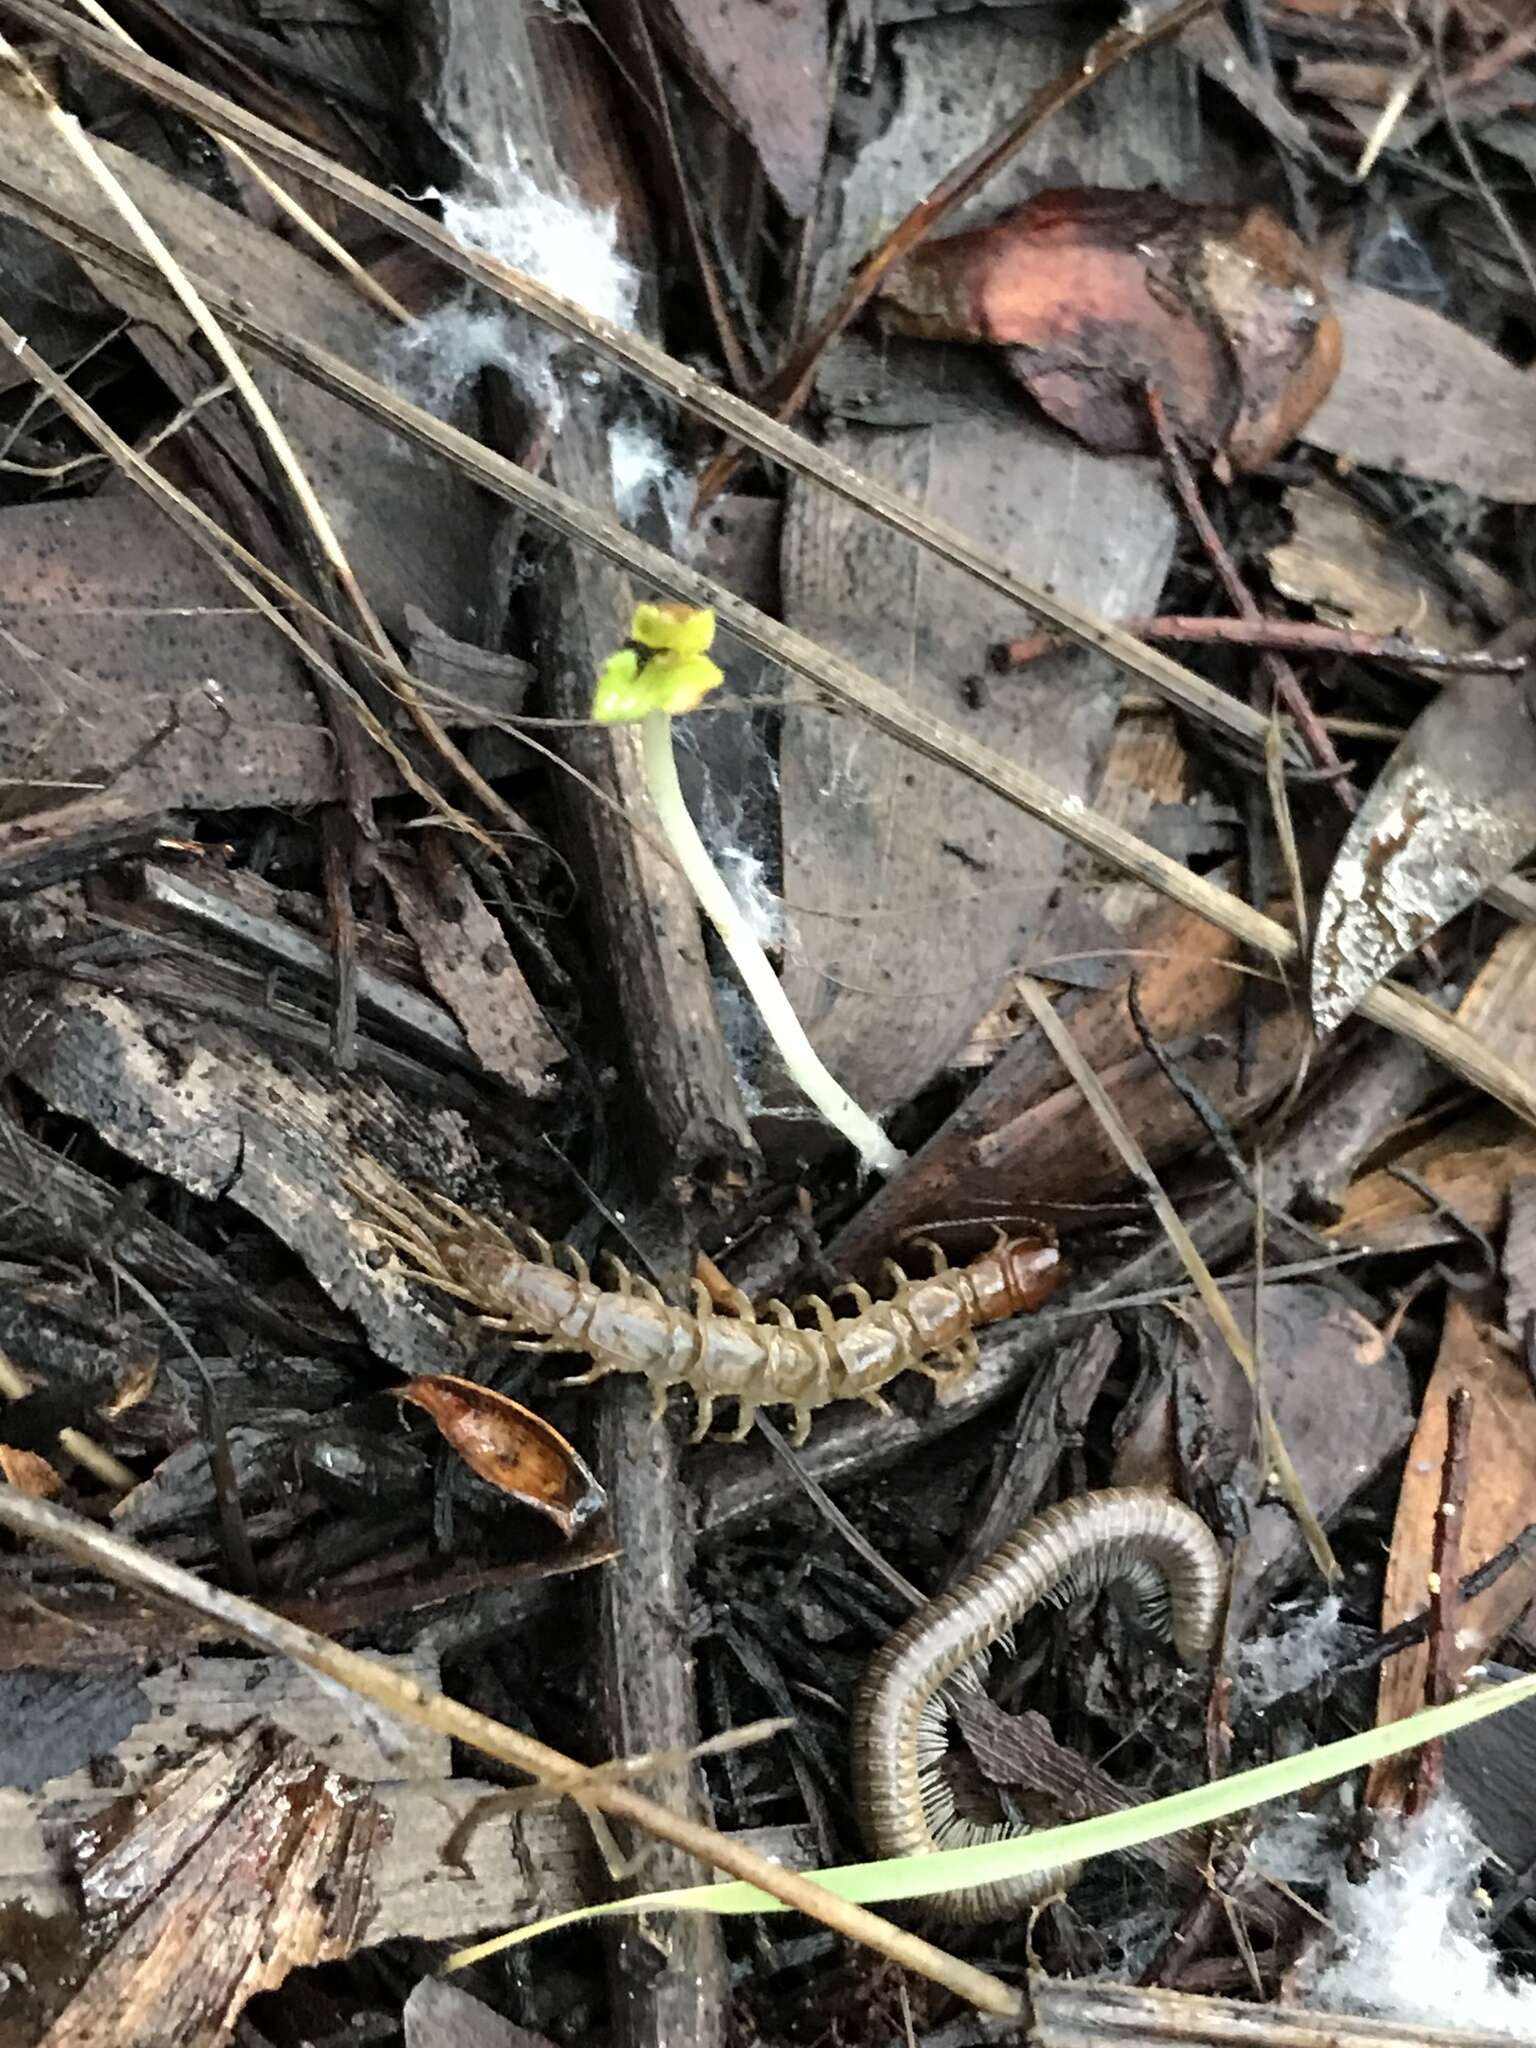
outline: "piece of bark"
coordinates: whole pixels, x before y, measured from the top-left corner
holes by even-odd
[[[1502,1267],[1506,1291],[1505,1327],[1515,1342],[1523,1346],[1530,1342],[1536,1316],[1536,1164],[1530,1172],[1511,1179],[1507,1200],[1507,1225],[1502,1252]]]
[[[136,498],[99,498],[12,508],[0,514],[0,545],[8,568],[0,605],[0,762],[9,817],[0,832],[0,893],[15,894],[84,870],[119,850],[138,851],[185,810],[270,805],[307,808],[338,794],[334,752],[324,720],[293,658],[263,619],[233,603],[231,589],[209,560]]]
[[[841,1486],[924,1448],[986,1411],[1018,1386],[1043,1355],[1057,1348],[1077,1315],[1094,1315],[1123,1296],[1172,1289],[1187,1281],[1183,1267],[1161,1232],[1131,1258],[1101,1260],[1072,1276],[1051,1305],[1036,1318],[1017,1318],[982,1333],[980,1365],[952,1400],[915,1415],[897,1405],[885,1416],[823,1411],[798,1458],[825,1487]],[[1433,1067],[1417,1049],[1400,1040],[1370,1049],[1304,1102],[1289,1139],[1265,1155],[1264,1188],[1271,1216],[1297,1203],[1337,1200],[1359,1160],[1398,1122],[1421,1109],[1439,1085]],[[798,1484],[769,1451],[751,1445],[708,1447],[695,1454],[689,1473],[699,1502],[700,1542],[709,1543],[769,1517],[800,1497]],[[1190,1205],[1184,1219],[1201,1254],[1213,1265],[1244,1252],[1253,1237],[1252,1205],[1241,1189],[1229,1188]]]
[[[1308,443],[1360,465],[1455,485],[1471,495],[1516,504],[1536,503],[1536,422],[1527,373],[1476,336],[1429,307],[1362,283],[1329,281],[1344,340],[1342,366],[1329,397],[1302,431]]]
[[[337,1075],[328,1085],[294,1067],[280,1065],[238,1029],[204,1022],[191,1032],[174,1013],[66,985],[44,995],[15,981],[0,994],[0,1034],[13,1048],[13,1071],[61,1112],[83,1118],[113,1147],[206,1200],[228,1198],[263,1222],[301,1257],[332,1302],[357,1316],[378,1355],[411,1371],[461,1370],[463,1347],[392,1262],[377,1263],[374,1231],[361,1225],[346,1184],[357,1150],[376,1153],[402,1144],[421,1174],[449,1186],[472,1158],[455,1119],[418,1116],[389,1093]]]
[[[1290,1004],[1262,998],[1258,1058],[1251,1075],[1242,1076],[1237,1048],[1242,990],[1236,942],[1192,914],[1158,904],[1150,924],[1121,940],[1135,958],[1115,962],[1115,984],[1063,1010],[1072,1036],[1110,1090],[1154,1167],[1182,1155],[1205,1138],[1205,1128],[1144,1048],[1129,1015],[1125,984],[1131,965],[1140,974],[1140,1002],[1153,1033],[1225,1117],[1250,1117],[1288,1086],[1305,1041],[1305,1025]],[[996,1216],[1009,1228],[1028,1216],[1050,1216],[1053,1204],[1094,1201],[1125,1182],[1126,1170],[1085,1101],[1036,1031],[1026,1030],[900,1174],[877,1193],[835,1238],[828,1255],[841,1270],[858,1271],[875,1255],[896,1249],[908,1232],[956,1217]]]
[[[1265,1286],[1254,1347],[1273,1420],[1294,1461],[1303,1492],[1325,1528],[1400,1450],[1413,1425],[1406,1365],[1367,1320],[1323,1284],[1284,1281]],[[1201,1306],[1184,1307],[1179,1316],[1190,1342],[1176,1360],[1171,1384],[1155,1386],[1121,1442],[1112,1477],[1116,1486],[1160,1486],[1179,1493],[1191,1477],[1206,1488],[1232,1488],[1252,1504],[1231,1601],[1232,1626],[1238,1633],[1297,1571],[1306,1551],[1294,1517],[1282,1502],[1266,1498],[1266,1474],[1254,1468],[1258,1443],[1252,1389]],[[1207,1450],[1199,1473],[1185,1474],[1179,1448],[1181,1404],[1191,1396],[1198,1401]],[[1227,1298],[1241,1329],[1253,1327],[1253,1291],[1229,1290]]]
[[[548,1070],[565,1061],[564,1048],[547,1023],[495,917],[481,899],[466,871],[447,849],[425,868],[400,853],[377,856],[404,928],[416,945],[424,974],[458,1020],[480,1064],[531,1100],[547,1100],[558,1092],[558,1083]]]
[[[1408,635],[1420,645],[1460,652],[1483,647],[1488,637],[1482,623],[1451,602],[1440,584],[1421,563],[1408,541],[1372,518],[1344,489],[1324,479],[1287,489],[1282,501],[1291,523],[1290,537],[1269,549],[1267,560],[1276,589],[1298,602],[1315,606],[1323,616],[1367,633]],[[1500,624],[1509,621],[1519,606],[1519,594],[1476,557],[1464,552],[1456,557],[1459,570],[1476,577],[1479,592]]]
[[[402,2011],[405,2048],[554,2048],[545,2035],[538,2035],[507,2020],[467,1992],[439,1978],[423,1977],[411,1990]]]
[[[917,1093],[958,1050],[1038,921],[1061,871],[1063,841],[997,798],[958,786],[951,772],[845,717],[795,708],[786,717],[781,751],[785,896],[798,914],[784,969],[787,989],[820,1054],[857,1099],[874,1112]],[[786,621],[904,688],[913,701],[1034,765],[1059,791],[1087,796],[1122,686],[1112,665],[1076,650],[1056,655],[973,710],[962,695],[966,676],[984,670],[987,647],[1016,623],[1010,607],[821,491],[791,488],[784,549]],[[1016,572],[1112,615],[1153,605],[1172,549],[1173,517],[1151,464],[1092,456],[1053,429],[1018,414],[1003,423],[977,416],[888,434],[838,427],[828,436],[832,451],[959,520]],[[881,228],[997,126],[1032,84],[1081,54],[1080,36],[986,13],[901,29],[894,39],[903,92],[895,119],[841,182],[837,230],[819,271],[818,298],[829,301]],[[1070,108],[949,226],[967,227],[1063,176],[1112,184],[1153,178],[1177,188],[1189,171],[1195,106],[1177,57],[1159,51],[1103,80],[1089,116]],[[931,349],[932,377],[944,382],[950,352]]]
[[[82,1986],[43,2036],[44,2048],[100,2048],[117,2041],[165,2043],[167,2048],[216,2048],[231,2037],[245,2003],[258,1991],[274,1989],[295,1967],[345,1958],[356,1949],[375,1908],[371,1872],[388,1821],[367,1792],[278,1730],[259,1723],[229,1741],[207,1745],[191,1762],[163,1773],[137,1797],[112,1809],[81,1835],[84,1935],[107,1944]]]
[[[352,567],[386,626],[402,625],[406,603],[415,604],[451,634],[468,633],[483,601],[489,515],[482,495],[445,467],[287,370],[253,359],[252,374],[277,415],[345,545]],[[286,327],[354,362],[378,362],[396,330],[342,279],[297,247],[107,141],[94,145],[182,262],[201,276],[263,307]],[[14,212],[11,190],[117,237],[124,231],[114,207],[47,124],[42,112],[12,93],[6,99],[0,217]],[[187,333],[181,314],[93,268],[91,276],[110,303],[180,339]],[[217,401],[213,413],[229,406],[224,436],[231,447],[249,446],[231,401]],[[239,464],[258,492],[267,488],[261,461],[250,451]],[[227,607],[230,588],[217,578]]]
[[[657,10],[658,26],[708,99],[753,141],[765,174],[789,213],[799,219],[810,211],[821,175],[830,106],[827,13],[812,0],[779,0],[770,8],[751,0],[666,0]]]
[[[1462,1570],[1474,1570],[1536,1517],[1536,1398],[1526,1371],[1474,1319],[1466,1303],[1453,1296],[1448,1301],[1440,1351],[1424,1397],[1401,1485],[1383,1594],[1382,1627],[1390,1628],[1422,1607],[1429,1574],[1447,1435],[1447,1402],[1454,1389],[1465,1386],[1472,1394],[1467,1497],[1461,1532]],[[1518,1562],[1479,1598],[1459,1608],[1454,1645],[1455,1671],[1460,1677],[1500,1640],[1536,1591],[1536,1559]],[[1421,1643],[1399,1653],[1382,1668],[1377,1703],[1378,1724],[1398,1721],[1425,1704],[1429,1646]],[[1367,1784],[1367,1800],[1376,1807],[1399,1805],[1412,1776],[1413,1755],[1375,1765]]]

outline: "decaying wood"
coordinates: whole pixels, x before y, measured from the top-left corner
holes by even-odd
[[[190,1031],[174,1013],[97,990],[66,986],[40,991],[15,979],[0,996],[0,1036],[12,1049],[12,1069],[58,1109],[89,1121],[116,1149],[205,1199],[228,1198],[258,1218],[297,1253],[336,1305],[357,1315],[378,1355],[411,1370],[459,1370],[461,1345],[422,1305],[400,1273],[370,1267],[345,1183],[357,1150],[386,1153],[402,1141],[422,1174],[446,1186],[471,1160],[453,1120],[422,1117],[386,1090],[334,1075],[328,1084],[278,1062],[239,1028],[202,1021]]]
[[[259,1718],[350,1781],[367,1785],[387,1825],[368,1871],[376,1908],[363,1937],[370,1944],[402,1935],[425,1940],[458,1939],[591,1899],[599,1875],[589,1829],[574,1808],[534,1807],[517,1824],[480,1826],[464,1834],[462,1861],[445,1861],[443,1846],[494,1787],[479,1779],[449,1776],[453,1761],[447,1739],[376,1714],[305,1671],[278,1659],[193,1655],[175,1659],[157,1671],[120,1663],[83,1679],[78,1670],[58,1675],[46,1691],[35,1668],[20,1673],[26,1693],[0,1691],[8,1729],[22,1716],[0,1758],[0,1901],[11,1899],[44,1916],[69,1910],[69,1837],[119,1797],[148,1787],[168,1763],[179,1764],[211,1740],[228,1742]],[[437,1658],[419,1650],[388,1662],[403,1677],[431,1686],[438,1682]],[[37,1782],[18,1790],[19,1742],[27,1743],[29,1776]],[[131,1725],[116,1737],[103,1712]]]
[[[844,719],[807,709],[787,718],[781,753],[785,894],[795,924],[785,981],[818,1050],[856,1098],[872,1108],[906,1100],[956,1051],[1042,916],[1061,870],[1062,845],[989,796],[973,795],[958,809],[948,772]],[[960,691],[1007,622],[1007,610],[949,569],[815,488],[792,489],[784,538],[786,622],[888,679],[913,704],[1034,765],[1062,791],[1086,795],[1111,725],[1119,686],[1109,665],[1080,652],[1059,655],[1028,678],[968,708]],[[828,450],[962,526],[1015,573],[1106,612],[1145,610],[1162,586],[1173,524],[1154,472],[1136,460],[1097,458],[1021,411],[1007,422],[976,418],[886,432],[837,427]],[[820,269],[824,302],[886,223],[995,128],[1031,81],[1052,76],[1071,55],[1075,28],[1058,38],[985,12],[898,31],[903,97],[891,127],[862,153],[840,188],[837,233]],[[1066,151],[1084,181],[1115,184],[1132,156],[1176,185],[1192,152],[1192,106],[1176,58],[1157,52],[1098,85],[1092,122],[1063,113],[954,225],[962,226],[1028,194]],[[1101,534],[1112,517],[1117,545],[1106,553]],[[925,934],[915,959],[910,933]]]

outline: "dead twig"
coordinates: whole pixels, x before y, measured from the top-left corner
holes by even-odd
[[[1117,621],[1121,629],[1147,641],[1175,644],[1232,646],[1272,652],[1347,656],[1433,671],[1520,674],[1529,663],[1526,654],[1500,655],[1488,650],[1459,651],[1419,647],[1402,633],[1377,634],[1312,621],[1271,619],[1261,615],[1239,617],[1169,614],[1134,616]],[[1058,643],[1056,635],[1038,633],[999,645],[992,653],[992,666],[1004,673],[1019,669],[1049,653]]]
[[[1460,1667],[1457,1644],[1457,1621],[1462,1606],[1461,1541],[1467,1495],[1473,1397],[1468,1387],[1457,1387],[1447,1400],[1447,1437],[1433,1540],[1428,1613],[1428,1663],[1425,1681],[1425,1705],[1449,1703],[1459,1689]],[[1405,1809],[1410,1814],[1422,1812],[1434,1799],[1443,1775],[1444,1741],[1433,1741],[1419,1749]]]

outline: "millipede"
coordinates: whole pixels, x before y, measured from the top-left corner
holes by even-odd
[[[440,1198],[353,1177],[349,1190],[362,1199],[376,1235],[402,1255],[415,1275],[464,1301],[492,1323],[525,1334],[526,1348],[587,1354],[591,1366],[566,1384],[589,1384],[614,1372],[643,1375],[651,1385],[655,1414],[662,1415],[672,1389],[686,1388],[696,1400],[695,1442],[708,1434],[717,1402],[733,1398],[738,1416],[729,1440],[742,1441],[762,1406],[793,1409],[792,1443],[804,1443],[813,1412],[835,1401],[860,1400],[882,1409],[884,1385],[908,1370],[951,1384],[969,1375],[978,1361],[976,1328],[1042,1305],[1066,1271],[1056,1246],[1038,1237],[1006,1238],[964,1266],[952,1267],[932,1240],[916,1240],[935,1262],[931,1276],[912,1277],[891,1259],[883,1266],[893,1292],[877,1301],[855,1280],[841,1283],[856,1312],[840,1318],[820,1295],[800,1302],[809,1327],[780,1299],[758,1307],[740,1289],[729,1289],[723,1313],[701,1281],[693,1283],[691,1309],[670,1305],[653,1285],[610,1256],[613,1287],[596,1285],[584,1257],[523,1226],[521,1243],[488,1219]]]
[[[949,1773],[954,1699],[983,1688],[991,1652],[1011,1642],[1013,1631],[1032,1609],[1113,1591],[1149,1631],[1171,1639],[1182,1662],[1195,1665],[1208,1657],[1215,1637],[1225,1582],[1223,1554],[1205,1522],[1188,1507],[1153,1489],[1124,1488],[1089,1493],[1048,1509],[1029,1521],[960,1584],[921,1608],[874,1657],[856,1697],[851,1744],[856,1804],[870,1850],[881,1858],[898,1858],[1012,1838],[1028,1830],[1009,1819],[981,1820],[961,1811]],[[1077,1869],[1070,1865],[937,1896],[931,1904],[940,1916],[967,1922],[1006,1917],[1070,1887]]]

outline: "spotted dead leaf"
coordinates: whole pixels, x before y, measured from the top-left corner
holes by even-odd
[[[467,1379],[440,1375],[419,1377],[396,1390],[397,1396],[426,1410],[447,1442],[473,1471],[497,1491],[549,1517],[568,1539],[606,1506],[605,1491],[568,1441],[543,1418],[507,1397]]]
[[[1312,1013],[1319,1036],[1336,1028],[1392,969],[1514,867],[1536,844],[1536,722],[1526,690],[1506,677],[1468,675],[1445,689],[1411,726],[1351,823],[1334,862],[1318,915],[1312,962]]]
[[[1157,193],[1085,188],[1046,192],[989,226],[924,244],[892,271],[877,300],[878,315],[890,328],[927,339],[1001,345],[1009,367],[1047,412],[1100,453],[1135,452],[1150,447],[1144,392],[1154,384],[1186,440],[1239,471],[1261,467],[1297,434],[1327,394],[1340,364],[1339,330],[1312,255],[1285,225],[1263,207],[1196,207]]]

